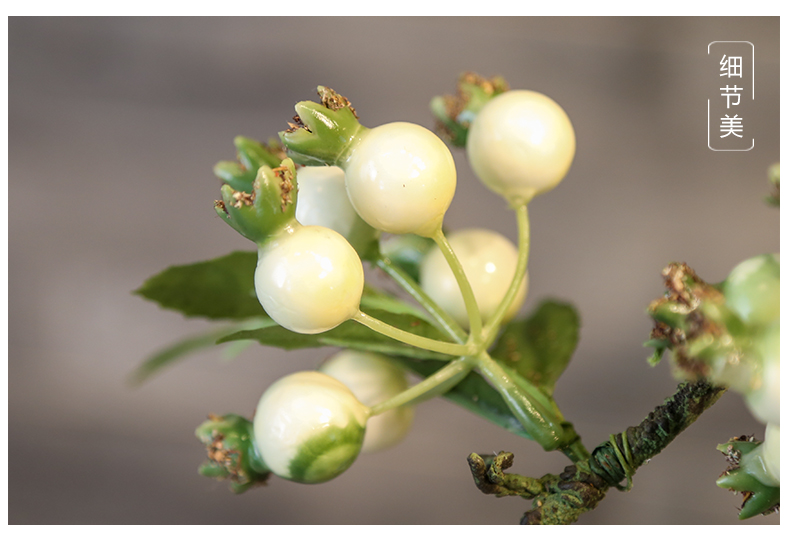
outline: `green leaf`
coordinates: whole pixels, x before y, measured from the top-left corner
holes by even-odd
[[[215,346],[218,340],[241,330],[252,328],[253,324],[249,322],[242,324],[213,330],[180,340],[168,346],[151,356],[130,375],[129,381],[134,385],[141,384],[170,365],[192,353]],[[269,319],[265,319],[261,322],[255,322],[256,326],[265,322],[273,322]]]
[[[463,408],[486,419],[510,432],[527,439],[533,440],[509,409],[499,393],[481,376],[475,372],[470,372],[465,378],[443,396]],[[420,361],[408,359],[404,359],[400,361],[412,371],[424,377],[430,376],[444,366],[446,362],[432,361]]]
[[[357,322],[349,320],[331,330],[317,334],[302,334],[293,332],[274,324],[266,327],[241,331],[221,338],[217,343],[222,343],[230,341],[252,339],[264,345],[290,350],[294,349],[333,346],[425,359],[450,360],[450,356],[444,356],[433,352],[407,345],[375,332]],[[380,310],[375,313],[375,317],[398,328],[423,336],[439,340],[447,340],[440,331],[420,316],[406,313],[397,314]]]
[[[381,243],[381,254],[390,259],[392,263],[399,267],[413,279],[418,282],[420,278],[420,266],[425,256],[436,245],[433,240],[414,234],[401,235],[393,236]]]
[[[396,297],[371,286],[365,284],[360,304],[360,308],[363,312],[375,314],[378,310],[396,314],[407,314],[415,316],[428,321],[428,317],[423,311]]]
[[[171,267],[148,279],[135,293],[149,300],[159,303],[162,307],[178,311],[187,316],[214,319],[242,319],[267,316],[256,296],[254,286],[254,274],[257,263],[257,253],[237,251],[209,261]],[[409,314],[424,320],[428,318],[421,310],[400,299],[366,284],[360,306],[364,312],[381,310],[397,314]]]
[[[575,308],[569,304],[548,300],[541,303],[536,311],[528,318],[511,322],[505,329],[490,355],[515,371],[531,383],[544,389],[549,395],[553,393],[555,384],[567,366],[578,343],[580,320]]]
[[[257,254],[253,252],[235,252],[209,261],[171,267],[145,281],[134,293],[159,304],[164,308],[177,311],[188,317],[201,317],[209,319],[228,319],[235,320],[267,316],[256,296],[254,286],[254,273],[257,262]]]

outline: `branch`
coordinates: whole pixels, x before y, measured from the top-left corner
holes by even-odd
[[[638,426],[629,428],[598,446],[587,461],[568,466],[558,475],[549,475],[536,479],[502,472],[513,464],[513,455],[509,453],[483,457],[473,453],[468,459],[476,484],[481,491],[498,496],[516,495],[533,500],[533,509],[525,513],[521,520],[521,524],[570,524],[576,522],[581,514],[595,508],[611,486],[625,491],[631,488],[631,477],[644,462],[658,454],[707,409],[715,403],[725,390],[702,381],[680,385],[674,395],[667,399],[644,419]],[[625,487],[620,483],[626,479]]]

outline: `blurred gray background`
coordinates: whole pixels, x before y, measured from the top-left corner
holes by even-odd
[[[643,310],[663,289],[659,271],[670,261],[687,261],[706,279],[719,282],[736,263],[754,254],[779,250],[779,213],[763,204],[768,166],[779,159],[779,18],[575,18],[397,19],[340,18],[118,19],[9,18],[9,523],[516,524],[529,502],[484,496],[475,489],[465,461],[468,452],[515,451],[514,471],[535,476],[560,471],[567,461],[439,399],[419,406],[413,433],[389,452],[361,457],[346,474],[322,486],[305,486],[278,480],[240,496],[195,472],[205,453],[192,432],[209,412],[251,414],[261,393],[273,380],[295,370],[314,368],[329,351],[288,352],[255,346],[228,363],[217,349],[189,359],[137,389],[127,386],[127,375],[149,354],[181,336],[201,331],[207,323],[182,319],[130,294],[149,276],[170,265],[212,258],[251,245],[218,219],[211,207],[220,187],[211,170],[214,162],[233,157],[232,137],[241,134],[265,140],[287,126],[296,101],[315,98],[315,85],[329,85],[350,98],[366,126],[399,120],[434,126],[427,107],[431,96],[452,91],[457,75],[466,70],[507,77],[512,87],[546,92],[566,109],[577,131],[577,155],[567,179],[555,190],[533,201],[529,308],[548,295],[576,303],[583,319],[580,346],[556,392],[558,402],[590,448],[638,421],[675,390],[667,362],[651,370],[643,344],[652,326]],[[655,460],[638,471],[631,493],[612,492],[581,524],[737,524],[737,498],[713,484],[726,465],[714,446],[737,434],[764,434],[736,394],[728,394]],[[718,96],[718,61],[706,55],[709,41],[750,40],[756,45],[756,95],[745,122],[755,134],[756,148],[746,153],[714,153],[706,145],[706,100]],[[459,188],[446,220],[449,228],[484,226],[516,239],[515,221],[501,200],[477,183],[461,153],[457,153]],[[779,523],[777,515],[745,524]]]

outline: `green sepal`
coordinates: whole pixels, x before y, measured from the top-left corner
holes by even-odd
[[[399,267],[418,283],[420,278],[420,265],[428,252],[436,246],[435,242],[431,239],[413,234],[405,234],[391,237],[381,242],[380,248],[382,255],[390,259],[395,265]]]
[[[767,486],[751,475],[743,468],[728,471],[716,481],[717,486],[745,494],[744,501],[739,516],[740,521],[758,515],[772,512],[780,502],[780,487]]]
[[[654,320],[665,324],[673,328],[683,328],[686,323],[686,319],[689,311],[686,305],[677,302],[670,301],[659,304],[648,309],[648,313]]]
[[[206,445],[209,460],[200,466],[199,473],[204,476],[231,480],[230,488],[236,493],[241,493],[256,485],[265,484],[270,474],[269,470],[258,453],[254,443],[252,421],[237,415],[229,414],[221,417],[213,415],[196,429],[195,436]]]
[[[762,485],[764,487],[756,491],[752,491],[752,495],[746,499],[739,514],[739,519],[744,520],[762,514],[769,514],[775,511],[780,502],[780,487],[770,487]]]
[[[318,92],[321,97],[321,104],[311,101],[303,101],[296,104],[295,109],[297,113],[296,124],[292,124],[290,129],[279,133],[279,137],[286,148],[289,156],[299,163],[307,165],[342,165],[353,144],[360,139],[367,130],[358,121],[356,113],[348,100],[329,88],[318,86]]]
[[[242,136],[237,136],[234,140],[234,144],[236,148],[239,161],[249,172],[256,173],[263,165],[273,169],[279,166],[284,158],[278,142],[274,140],[267,146],[255,140]]]
[[[572,305],[557,301],[548,300],[541,302],[529,318],[513,321],[507,325],[490,355],[514,371],[531,384],[539,387],[548,394],[552,394],[557,381],[566,368],[576,348],[579,339],[580,317]]]
[[[739,469],[727,472],[717,479],[716,483],[719,487],[732,490],[744,492],[746,491],[753,492],[760,489],[761,486],[764,486],[760,481],[743,470],[739,468]]]
[[[654,353],[648,358],[648,362],[651,366],[655,366],[660,363],[664,353],[667,349],[671,348],[671,344],[668,340],[662,339],[652,339],[643,343],[643,347],[654,348]]]
[[[716,446],[715,448],[730,458],[735,457],[736,460],[740,460],[740,457],[749,453],[758,447],[761,443],[753,439],[745,439],[743,437],[732,439],[726,443],[722,443]]]
[[[738,519],[744,520],[760,514],[768,514],[777,509],[780,501],[780,487],[766,484],[758,478],[765,475],[764,465],[759,457],[759,453],[753,453],[763,443],[751,437],[734,438],[727,442],[717,445],[716,449],[726,455],[730,466],[716,481],[717,486],[737,492],[744,492],[744,499]]]
[[[509,89],[507,82],[501,77],[486,79],[474,73],[464,73],[458,78],[456,95],[435,96],[430,103],[430,109],[437,121],[439,131],[452,145],[462,148],[466,146],[467,135],[473,121],[482,108],[493,98]]]
[[[254,180],[258,170],[253,171],[249,170],[239,163],[232,161],[221,161],[214,165],[213,171],[216,177],[236,190],[245,192],[252,193]]]
[[[297,197],[297,185],[295,164],[290,158],[285,158],[278,168],[273,169],[265,165],[260,167],[253,182],[251,193],[239,190],[226,183],[221,188],[222,200],[215,203],[217,214],[239,233],[259,245],[288,226],[295,222],[295,213]]]
[[[142,297],[157,303],[164,308],[179,312],[187,317],[198,317],[214,320],[222,319],[235,320],[268,317],[256,297],[254,285],[254,274],[257,263],[257,253],[237,251],[211,260],[170,267],[146,280],[134,293]]]
[[[273,139],[268,146],[243,136],[238,136],[233,140],[237,151],[237,161],[221,161],[214,165],[214,174],[225,183],[229,185],[235,190],[251,194],[253,190],[253,183],[261,166],[267,166],[273,169],[279,166],[285,155],[279,143]]]

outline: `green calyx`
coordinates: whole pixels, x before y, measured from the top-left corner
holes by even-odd
[[[367,129],[360,124],[355,111],[349,100],[328,87],[318,86],[318,93],[321,98],[320,104],[312,101],[303,101],[296,104],[295,109],[297,113],[289,129],[279,133],[280,138],[287,150],[288,156],[298,163],[311,166],[328,165],[337,165],[341,167],[357,141],[361,139]]]
[[[257,453],[253,440],[253,431],[252,422],[238,415],[229,414],[221,417],[213,415],[196,429],[196,437],[206,445],[208,458],[199,468],[199,473],[204,476],[230,480],[230,489],[236,493],[241,493],[253,486],[265,483],[271,473]]]
[[[654,354],[648,360],[651,365],[657,364],[666,350],[671,350],[676,377],[688,381],[705,379],[717,385],[727,386],[739,392],[747,392],[752,389],[753,379],[759,375],[765,361],[762,340],[768,327],[779,318],[779,266],[778,255],[767,254],[755,257],[739,264],[724,282],[716,285],[705,283],[686,264],[672,263],[662,272],[668,289],[665,296],[652,302],[647,311],[655,321],[650,340],[644,345],[654,349]]]
[[[260,168],[265,165],[273,169],[279,166],[281,162],[287,156],[277,140],[270,140],[269,145],[238,135],[233,141],[237,151],[237,161],[220,161],[214,167],[214,174],[221,180],[237,190],[251,193],[253,183]]]
[[[294,222],[297,194],[296,171],[293,160],[286,158],[274,170],[267,165],[260,166],[251,186],[227,182],[221,186],[221,194],[223,199],[215,202],[215,210],[222,219],[242,235],[260,245],[273,235]]]
[[[738,438],[733,438],[729,442],[718,445],[717,449],[727,456],[727,460],[730,466],[719,478],[716,482],[719,487],[743,493],[744,499],[738,518],[742,520],[761,514],[769,514],[778,510],[780,498],[780,487],[765,483],[771,481],[766,477],[765,466],[760,455],[760,451],[756,450],[762,443],[751,437],[742,436]]]
[[[321,483],[335,478],[351,466],[360,452],[364,438],[365,427],[353,421],[344,427],[332,426],[321,428],[321,434],[311,438],[302,444],[289,466],[289,480],[307,484]]]
[[[435,96],[431,101],[430,108],[437,121],[438,132],[453,145],[461,148],[465,147],[467,135],[472,122],[483,107],[493,98],[509,89],[507,82],[501,77],[486,79],[475,73],[467,72],[460,76],[457,83],[456,95]]]
[[[706,283],[697,276],[693,269],[682,263],[672,263],[662,272],[667,288],[665,296],[651,302],[647,312],[654,319],[655,324],[649,340],[644,346],[654,348],[654,353],[648,360],[652,366],[657,364],[666,350],[671,350],[679,377],[691,381],[706,378],[719,384],[721,380],[710,376],[719,374],[722,363],[738,363],[749,350],[751,331],[727,304],[724,295],[717,286]]]

